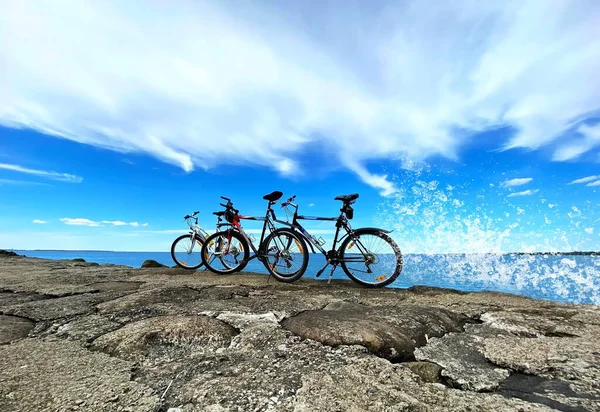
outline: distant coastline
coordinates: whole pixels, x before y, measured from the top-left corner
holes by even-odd
[[[571,252],[515,252],[509,253],[507,254],[524,255],[576,255],[574,256],[587,255],[600,256],[600,251],[575,251]]]

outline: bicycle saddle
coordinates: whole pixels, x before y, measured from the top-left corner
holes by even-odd
[[[272,201],[273,202],[279,200],[283,195],[284,194],[280,191],[275,191],[271,193],[264,196],[263,197],[264,200]]]
[[[218,212],[213,212],[213,215],[215,215],[219,217],[223,216],[226,213],[223,211],[216,211]]]
[[[356,193],[354,194],[336,196],[334,200],[339,200],[345,202],[349,202],[358,198],[359,196],[359,194]]]

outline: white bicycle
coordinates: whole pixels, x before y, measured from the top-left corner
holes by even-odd
[[[180,236],[173,241],[171,248],[171,256],[177,266],[187,270],[196,270],[203,266],[203,261],[201,255],[201,248],[209,234],[202,228],[198,224],[198,218],[199,210],[190,215],[186,215],[184,218],[190,229],[190,233]],[[231,224],[223,221],[223,216],[225,212],[221,211],[212,213],[217,216],[216,231],[222,230],[221,228],[225,226],[230,226]]]

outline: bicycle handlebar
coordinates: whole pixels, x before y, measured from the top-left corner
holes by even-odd
[[[293,196],[289,198],[284,202],[281,203],[281,207],[285,207],[291,204],[296,197],[296,195],[293,195]]]
[[[220,196],[221,198],[230,202],[231,200],[232,199],[222,196]]]
[[[194,211],[196,212],[192,212],[194,213],[190,215],[185,215],[184,218],[184,220],[186,220],[190,218],[195,218],[198,213],[199,215],[199,211]]]
[[[220,205],[227,209],[230,209],[236,213],[236,214],[239,213],[239,210],[234,208],[233,207],[232,205],[228,205],[220,203]]]

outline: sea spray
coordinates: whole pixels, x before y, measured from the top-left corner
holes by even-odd
[[[522,202],[507,196],[510,192],[494,181],[487,187],[470,190],[469,182],[443,185],[431,176],[427,168],[391,177],[400,187],[399,191],[379,205],[376,224],[394,230],[393,237],[405,253],[421,253],[405,258],[405,266],[415,265],[419,268],[405,269],[415,284],[421,282],[443,286],[469,290],[469,284],[477,285],[476,289],[488,289],[544,297],[555,297],[565,301],[600,304],[600,256],[579,256],[533,255],[526,252],[554,252],[580,250],[586,245],[598,245],[597,222],[587,218],[594,206],[589,200],[562,209],[546,199],[541,193]]]

